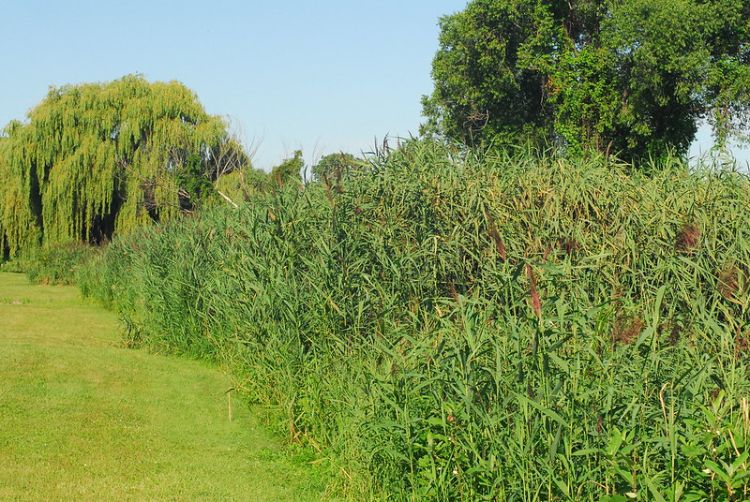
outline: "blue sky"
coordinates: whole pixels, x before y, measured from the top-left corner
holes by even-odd
[[[140,73],[150,80],[180,80],[195,91],[209,113],[228,116],[245,143],[257,149],[255,164],[266,169],[301,147],[308,162],[334,151],[358,152],[371,149],[375,137],[406,135],[417,132],[421,118],[420,96],[431,92],[430,64],[437,47],[438,17],[463,9],[466,0],[426,0],[354,2],[350,0],[213,1],[209,2],[161,0],[105,1],[5,0],[0,18],[0,46],[3,50],[0,77],[0,126],[21,117],[44,97],[50,85],[111,80],[130,73]],[[700,148],[707,149],[709,139],[704,131]]]
[[[258,147],[255,164],[266,169],[301,147],[307,160],[338,150],[358,152],[372,148],[375,136],[416,134],[420,121],[420,96],[431,91],[430,64],[437,47],[438,17],[463,9],[466,0],[393,0],[362,2],[343,0],[211,1],[61,1],[19,0],[4,2],[0,19],[0,46],[3,52],[0,76],[0,125],[21,117],[45,96],[49,85],[110,80],[131,73],[140,73],[150,80],[180,80],[196,92],[209,113],[229,116],[245,141]]]

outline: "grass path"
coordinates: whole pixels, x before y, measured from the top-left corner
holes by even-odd
[[[201,363],[120,348],[116,316],[98,307],[82,302],[73,287],[30,286],[22,275],[0,273],[0,500],[245,500],[250,501],[319,500],[324,484],[311,467],[288,456],[281,445],[266,433],[250,410],[235,405],[234,420],[229,422],[225,392],[230,386],[223,374]]]

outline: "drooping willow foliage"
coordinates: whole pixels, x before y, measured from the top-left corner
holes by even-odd
[[[240,145],[230,137],[224,119],[207,114],[193,92],[178,82],[150,83],[140,76],[127,76],[111,83],[75,85],[51,88],[46,98],[28,114],[28,122],[11,121],[0,138],[0,253],[12,256],[39,246],[69,241],[97,242],[109,238],[116,232],[123,233],[153,221],[165,220],[192,208],[213,195],[213,183],[219,176],[250,163]]]

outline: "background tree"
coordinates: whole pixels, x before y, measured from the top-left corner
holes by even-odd
[[[357,158],[349,153],[340,152],[324,155],[312,169],[313,179],[317,181],[324,180],[325,177],[331,181],[345,176],[349,173],[363,169],[367,165],[365,161]]]
[[[297,150],[292,157],[283,160],[282,163],[272,168],[270,175],[271,180],[279,187],[291,182],[302,183],[302,171],[305,165],[303,157],[303,153],[301,150]]]
[[[269,192],[288,183],[302,184],[301,172],[304,168],[303,151],[297,150],[292,157],[285,159],[269,173],[252,167],[249,163],[244,166],[219,177],[215,184],[216,191],[232,205],[239,206],[239,203],[251,200],[255,195]]]
[[[268,191],[272,185],[269,173],[253,168],[250,165],[233,171],[220,177],[215,183],[215,187],[220,196],[229,200],[230,204],[238,205],[242,202],[250,201],[254,195]]]
[[[115,231],[123,232],[155,220],[163,220],[195,207],[212,195],[214,179],[246,162],[240,145],[229,136],[223,119],[207,115],[193,92],[178,82],[150,83],[138,76],[129,76],[111,83],[78,85],[51,88],[46,98],[30,112],[26,123],[15,121],[6,127],[0,152],[0,242],[10,255],[39,245],[68,241],[97,241],[110,238]]]
[[[544,75],[533,68],[531,63],[518,60],[528,54],[538,55],[545,52],[542,48],[529,46],[534,39],[551,40],[555,38],[551,14],[534,1],[519,0],[482,0],[469,3],[464,11],[441,19],[440,48],[434,59],[432,72],[435,88],[432,97],[423,99],[424,113],[428,120],[424,129],[470,144],[476,144],[487,138],[515,139],[521,134],[534,136],[547,136],[551,113],[544,89]]]
[[[627,2],[608,0],[473,0],[465,10],[441,20],[440,48],[433,62],[434,93],[422,100],[426,118],[423,133],[435,133],[471,144],[497,140],[517,142],[525,138],[563,144],[570,150],[591,148],[618,153],[628,160],[661,154],[670,149],[684,154],[694,138],[698,122],[706,117],[713,125],[719,143],[733,135],[741,137],[747,132],[750,99],[750,3],[742,0],[632,0]]]

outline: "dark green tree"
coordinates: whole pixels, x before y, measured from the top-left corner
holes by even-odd
[[[367,165],[365,161],[356,157],[348,153],[341,152],[324,155],[312,169],[313,180],[320,181],[327,179],[332,182],[336,179],[340,179],[350,173],[364,169]]]
[[[527,139],[563,145],[570,150],[594,148],[632,159],[664,154],[668,149],[684,154],[693,140],[699,121],[707,119],[712,123],[719,143],[733,135],[741,137],[747,134],[750,105],[750,1],[735,0],[472,0],[464,11],[441,19],[440,48],[433,62],[434,93],[422,100],[426,119],[422,132],[433,133],[472,144],[490,141],[517,142]]]
[[[206,113],[193,92],[178,82],[150,83],[138,76],[129,76],[111,83],[77,85],[51,89],[45,99],[30,112],[26,122],[13,121],[6,127],[0,147],[0,248],[12,255],[42,245],[71,241],[95,241],[110,238],[114,232],[126,232],[151,221],[168,219],[212,196],[214,179],[240,166],[224,160],[229,158],[243,162],[244,155],[239,144],[228,135],[225,121]],[[236,155],[226,155],[227,150],[239,150]]]

